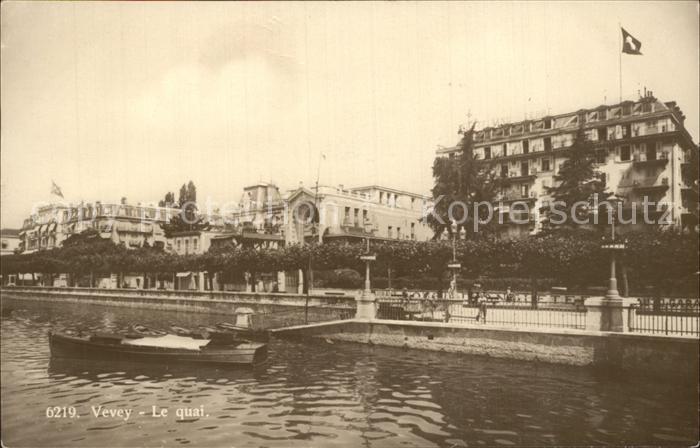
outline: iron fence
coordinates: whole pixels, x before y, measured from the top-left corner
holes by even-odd
[[[469,299],[438,299],[430,296],[422,298],[384,297],[378,298],[377,318],[381,319],[424,321],[454,323],[473,323],[515,326],[530,326],[584,329],[586,322],[586,309],[582,303],[555,303],[551,302],[541,303],[536,300],[506,300],[500,296],[492,295]]]
[[[676,335],[687,335],[700,337],[700,299],[676,298],[671,299],[657,298],[641,298],[637,306],[630,308],[629,327],[631,332],[655,334]]]
[[[269,307],[263,307],[255,311],[250,317],[250,324],[253,329],[258,330],[266,330],[318,323],[350,319],[354,317],[356,313],[356,309],[354,301],[343,302],[330,304],[319,304],[289,305]]]
[[[354,306],[338,305],[329,306],[327,305],[308,305],[291,307],[287,310],[257,313],[253,317],[254,327],[261,329],[269,329],[282,328],[300,325],[350,319],[354,317],[356,311]]]

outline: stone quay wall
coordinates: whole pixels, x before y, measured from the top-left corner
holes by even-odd
[[[310,317],[310,321],[324,321],[346,319],[355,315],[355,301],[354,297],[340,296],[304,295],[297,294],[202,291],[174,290],[86,288],[72,287],[35,287],[19,286],[17,287],[3,287],[1,293],[3,298],[10,298],[56,302],[60,301],[76,303],[162,310],[235,315],[242,309],[251,310],[255,321],[261,322],[267,316],[283,316],[275,321],[276,326],[285,322],[284,316],[288,315],[287,323],[299,324],[302,317]],[[270,327],[263,322],[258,326]]]
[[[356,319],[351,321],[332,323],[324,323],[274,330],[276,337],[320,338],[332,340],[458,353],[580,366],[591,366],[614,370],[643,372],[656,376],[698,378],[700,341],[696,338],[567,329],[527,328],[480,325],[469,326],[430,322],[422,322]]]

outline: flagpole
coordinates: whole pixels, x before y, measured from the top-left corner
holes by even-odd
[[[619,101],[621,104],[622,100],[622,70],[621,66],[622,54],[622,48],[623,42],[622,44],[621,28],[621,24],[622,23],[618,22],[618,28],[619,44],[618,48],[619,62]]]

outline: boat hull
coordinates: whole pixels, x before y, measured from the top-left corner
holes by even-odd
[[[181,349],[96,342],[85,338],[53,333],[49,333],[50,348],[52,357],[83,359],[105,359],[119,361],[153,362],[161,364],[172,363],[195,363],[229,365],[246,365],[257,364],[265,361],[267,356],[267,348],[266,344],[251,342],[246,342],[233,346],[223,346],[209,347],[198,350]]]

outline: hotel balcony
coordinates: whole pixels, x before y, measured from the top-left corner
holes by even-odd
[[[668,178],[663,177],[658,184],[655,179],[645,180],[634,180],[631,184],[627,185],[620,185],[620,187],[627,188],[631,188],[635,193],[640,195],[653,194],[660,194],[665,192],[669,189],[669,185]]]
[[[525,175],[509,176],[504,178],[504,180],[506,180],[510,182],[533,181],[537,178],[536,174],[532,173],[532,174]]]
[[[528,204],[533,204],[537,200],[536,196],[509,195],[496,200],[493,202],[501,202],[504,204],[511,204],[515,202],[524,202]]]
[[[506,204],[511,204],[515,202],[519,202],[534,203],[537,199],[537,194],[531,190],[530,195],[524,196],[518,193],[514,194],[506,194],[501,196],[493,201],[497,203],[500,202]]]
[[[665,153],[661,153],[660,157],[651,159],[643,156],[644,155],[635,156],[633,160],[633,166],[642,168],[647,167],[660,167],[665,166],[668,162],[668,155]]]
[[[498,217],[499,221],[497,222],[502,222],[505,224],[518,224],[522,225],[534,223],[536,220],[536,215],[528,212],[530,211],[509,211],[501,210]]]
[[[340,227],[341,231],[346,234],[359,235],[372,235],[372,232],[366,232],[364,227],[354,224],[344,223]]]

